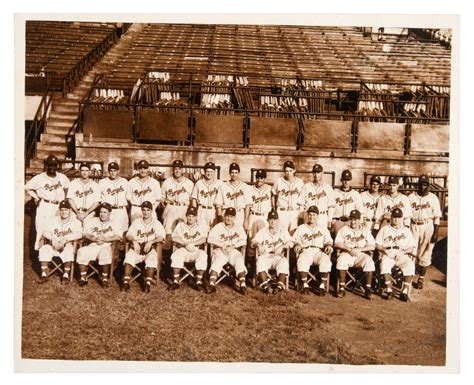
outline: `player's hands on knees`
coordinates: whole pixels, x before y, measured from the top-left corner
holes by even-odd
[[[302,249],[301,245],[295,245],[294,248],[295,253],[300,253]]]
[[[328,255],[332,254],[333,249],[332,247],[328,245],[328,247],[327,245],[324,249],[324,253],[328,254]]]

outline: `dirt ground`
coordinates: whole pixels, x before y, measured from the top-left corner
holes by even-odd
[[[350,364],[357,365],[392,364],[441,366],[445,365],[446,321],[446,239],[437,245],[435,263],[429,270],[425,287],[422,291],[412,290],[412,302],[403,303],[398,300],[386,301],[377,296],[371,301],[349,292],[343,300],[330,295],[321,298],[315,295],[304,296],[292,290],[278,295],[265,295],[253,289],[244,297],[227,285],[219,285],[217,293],[213,295],[199,293],[185,283],[179,291],[168,291],[165,283],[161,282],[148,294],[144,294],[136,281],[129,293],[121,293],[116,279],[109,289],[102,289],[95,280],[80,288],[76,281],[66,286],[60,286],[59,276],[53,276],[43,285],[37,284],[39,267],[36,253],[31,253],[32,235],[30,217],[26,215],[22,317],[22,358],[78,360],[199,361],[224,362],[313,363]]]

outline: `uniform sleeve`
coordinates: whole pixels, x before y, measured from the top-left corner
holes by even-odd
[[[308,187],[308,186],[306,183],[301,190],[298,197],[297,202],[297,204],[301,206],[305,206],[306,204],[306,198]]]
[[[371,231],[366,228],[365,229],[365,236],[367,243],[367,245],[365,246],[373,248],[375,247],[375,240],[371,233]]]
[[[166,235],[166,232],[164,227],[160,221],[158,220],[156,220],[155,227],[155,231],[157,236],[159,236],[163,239],[165,239]]]
[[[335,206],[335,196],[334,191],[332,187],[328,185],[328,186],[326,190],[327,197],[328,201],[328,208],[334,208]]]
[[[181,241],[183,240],[182,233],[182,222],[179,222],[175,227],[171,235],[172,241],[176,242],[176,241],[180,240]]]
[[[384,200],[381,196],[377,202],[377,203],[375,211],[375,219],[379,221],[382,221],[384,214],[384,208],[383,206],[384,202],[385,198]]]
[[[53,239],[53,234],[55,225],[54,222],[56,221],[54,221],[50,220],[52,221],[47,221],[47,222],[43,230],[42,236],[43,236],[48,239],[51,240]]]
[[[243,186],[244,196],[245,202],[245,206],[249,205],[253,205],[252,193],[251,188],[248,184],[244,183]]]
[[[382,227],[378,233],[375,239],[375,243],[383,246],[384,242],[385,234],[385,228],[387,227]]]
[[[77,240],[82,238],[82,224],[76,219],[74,219],[71,226],[72,232],[73,233],[65,238],[69,241]]]
[[[252,246],[253,245],[257,243],[262,243],[263,239],[263,231],[266,229],[260,229],[257,233],[253,238],[251,241]]]
[[[67,199],[73,199],[74,197],[75,187],[75,183],[73,180],[69,185],[69,187],[66,196]]]
[[[243,227],[240,226],[238,229],[238,233],[239,237],[236,241],[235,243],[235,247],[240,247],[246,245],[247,241],[247,236]]]
[[[223,206],[224,200],[224,193],[223,188],[224,190],[224,186],[225,185],[221,184],[216,195],[216,197],[214,203],[215,206]]]
[[[93,220],[87,220],[89,221],[85,221],[83,231],[84,234],[88,234],[91,235],[92,225],[95,221]]]
[[[344,244],[344,241],[346,230],[345,231],[346,225],[339,230],[337,234],[334,243],[336,244],[340,244],[338,243]]]
[[[277,195],[278,193],[278,187],[279,181],[277,178],[277,180],[272,187],[271,191],[272,195]]]
[[[155,197],[155,201],[159,201],[162,199],[162,195],[160,183],[155,179],[152,179],[153,183],[153,188]],[[153,204],[156,202],[152,202]]]
[[[289,234],[288,231],[284,230],[282,232],[282,239],[285,244],[285,246],[292,247],[293,247],[293,242],[292,238]]]
[[[332,246],[334,242],[333,239],[330,234],[328,229],[326,228],[323,229],[324,241],[324,245],[331,244]]]
[[[112,224],[113,235],[119,236],[121,240],[123,238],[123,234],[121,230],[121,228],[118,222],[117,221],[113,221]]]
[[[406,212],[404,212],[404,217],[407,218],[412,218],[413,215],[411,205],[409,200],[407,196],[405,195],[404,194],[403,201],[403,202]]]
[[[431,195],[432,199],[432,204],[433,218],[441,218],[442,216],[441,208],[440,206],[440,202],[438,198],[435,194],[433,194]]]
[[[406,231],[407,237],[407,241],[408,245],[407,246],[408,248],[413,247],[415,247],[416,249],[417,245],[416,242],[413,236],[411,231],[407,228]]]
[[[294,244],[297,244],[302,245],[301,235],[301,231],[302,233],[301,227],[298,227],[293,235],[292,240]]]
[[[99,202],[100,202],[101,196],[99,185],[98,183],[94,182],[93,183],[93,190],[92,203],[95,204]]]
[[[357,192],[355,195],[356,205],[356,209],[360,211],[360,212],[364,217],[366,210],[366,208],[364,207],[360,193]]]
[[[193,188],[191,194],[191,199],[195,199],[198,200],[198,183],[197,181]]]
[[[70,180],[69,179],[66,175],[62,174],[61,175],[60,180],[61,178],[61,184],[62,184],[64,189],[67,189],[68,188],[70,184]]]
[[[35,176],[26,183],[25,188],[28,190],[36,190],[40,188],[41,174],[39,174]]]
[[[126,236],[126,238],[131,237],[133,237],[134,240],[135,238],[137,224],[136,226],[136,220],[134,220],[127,231]]]
[[[220,247],[222,244],[222,242],[218,239],[219,235],[219,228],[220,228],[219,224],[217,224],[211,229],[208,235],[208,240],[206,241],[210,244],[212,244],[216,245]]]
[[[133,177],[129,182],[128,180],[126,191],[126,198],[130,203],[132,196],[132,183]]]

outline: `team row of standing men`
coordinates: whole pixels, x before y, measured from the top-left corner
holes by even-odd
[[[91,242],[89,249],[79,250],[77,260],[80,265],[98,257],[100,265],[107,266],[108,257],[101,261],[100,244],[112,241],[106,237],[102,241],[91,233],[105,234],[104,219],[115,225],[119,239],[128,231],[128,239],[133,241],[130,231],[135,226],[135,220],[144,225],[145,212],[149,207],[151,219],[156,219],[156,209],[161,205],[165,240],[170,242],[179,222],[187,224],[190,211],[196,215],[196,223],[212,229],[218,223],[225,227],[227,214],[235,212],[232,225],[243,228],[247,244],[247,234],[252,241],[261,228],[271,228],[270,221],[276,219],[280,228],[295,236],[299,221],[306,222],[302,226],[311,225],[310,220],[317,209],[314,219],[318,232],[306,234],[303,239],[324,238],[326,232],[330,236],[320,247],[312,245],[305,247],[328,254],[327,245],[332,235],[336,240],[341,228],[364,228],[365,234],[376,235],[379,229],[389,223],[388,229],[394,227],[392,217],[398,218],[401,212],[401,230],[411,229],[405,234],[387,235],[387,241],[391,241],[391,250],[396,250],[400,242],[412,237],[420,271],[418,287],[422,287],[427,265],[431,263],[432,246],[436,239],[441,215],[439,202],[436,196],[429,192],[429,182],[426,176],[419,177],[419,190],[407,196],[398,192],[399,183],[395,176],[388,179],[389,189],[385,195],[378,192],[382,180],[376,176],[372,177],[369,190],[360,194],[349,185],[352,178],[350,170],[344,170],[341,175],[341,189],[334,189],[323,180],[323,167],[316,163],[313,168],[313,181],[306,183],[294,175],[296,170],[292,161],[286,161],[283,166],[284,175],[271,187],[265,183],[266,170],[257,170],[255,186],[250,186],[240,180],[240,166],[233,162],[229,168],[230,181],[222,182],[215,177],[216,166],[211,162],[205,164],[203,177],[194,183],[184,176],[184,166],[182,161],[173,161],[173,175],[165,180],[162,185],[149,175],[149,163],[144,160],[137,163],[138,175],[129,181],[119,176],[119,166],[114,161],[108,165],[109,176],[96,183],[90,179],[90,166],[85,163],[80,165],[80,177],[70,183],[67,177],[57,171],[59,161],[55,156],[49,156],[45,162],[47,170],[31,179],[26,185],[26,189],[38,205],[36,219],[37,234],[35,248],[39,249],[41,237],[48,238],[53,217],[60,221],[56,215],[59,203],[65,199],[78,220],[84,225],[83,233]],[[151,244],[143,248],[143,242],[135,242],[131,250],[142,256],[151,251]],[[363,253],[357,245],[361,234],[345,237],[356,245],[347,254]],[[318,264],[322,277],[321,290],[326,285],[325,264],[316,263],[314,257],[312,263]],[[240,282],[245,285],[245,271],[237,271]],[[127,290],[129,269],[126,263],[124,285]],[[146,235],[152,230],[138,229],[136,234]],[[210,286],[212,290],[215,273],[211,268]],[[299,251],[298,261],[304,260],[307,253]],[[217,247],[212,258],[216,260],[221,248]],[[102,274],[107,283],[108,270],[104,269]],[[202,272],[199,264],[197,276],[198,282]],[[173,266],[175,279],[179,269]],[[410,268],[403,274],[412,276]],[[99,216],[95,217],[94,212],[100,208]],[[305,277],[300,277],[306,290]],[[175,245],[184,245],[173,238]],[[201,239],[208,240],[200,231]],[[398,209],[396,215],[392,215],[394,209]],[[223,253],[228,257],[231,250]],[[189,252],[192,247],[183,247]],[[398,257],[392,256],[395,263]]]

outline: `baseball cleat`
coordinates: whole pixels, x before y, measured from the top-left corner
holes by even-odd
[[[402,292],[399,297],[400,301],[404,302],[408,302],[408,295],[409,294],[405,293]]]
[[[109,285],[108,279],[103,279],[101,282],[101,284],[102,288],[106,289],[107,287],[108,289]]]
[[[423,289],[424,284],[423,280],[420,280],[419,278],[418,282],[417,282],[415,287],[419,290]]]
[[[145,285],[144,290],[145,293],[150,293],[151,289],[151,285],[148,281]]]
[[[87,285],[88,281],[85,279],[81,278],[79,281],[79,286],[82,287],[86,285]]]
[[[130,291],[130,286],[129,282],[124,282],[121,288],[121,291],[128,292]]]
[[[216,289],[215,285],[209,285],[207,288],[207,293],[216,293]]]
[[[263,293],[267,294],[271,294],[272,292],[272,291],[271,287],[267,284],[262,286],[261,285],[260,289]]]
[[[199,292],[204,292],[204,288],[202,283],[197,283],[196,286],[196,290]]]
[[[175,282],[173,282],[169,289],[172,290],[176,290],[180,288],[180,287],[179,283]]]
[[[273,294],[277,294],[283,291],[284,289],[281,285],[277,285],[275,289],[273,290]]]
[[[240,294],[245,295],[247,294],[247,290],[246,286],[240,286],[239,290]]]
[[[69,283],[69,277],[67,276],[63,276],[61,279],[61,285],[68,285]]]
[[[382,294],[382,298],[388,300],[390,300],[392,297],[392,291],[389,291],[385,290]]]
[[[341,289],[339,290],[338,290],[337,294],[337,298],[341,298],[345,297],[345,290]]]
[[[38,281],[39,284],[44,284],[47,280],[47,275],[42,275]]]
[[[366,288],[365,291],[365,298],[369,300],[372,300],[373,296],[372,298],[372,292],[371,288]]]

